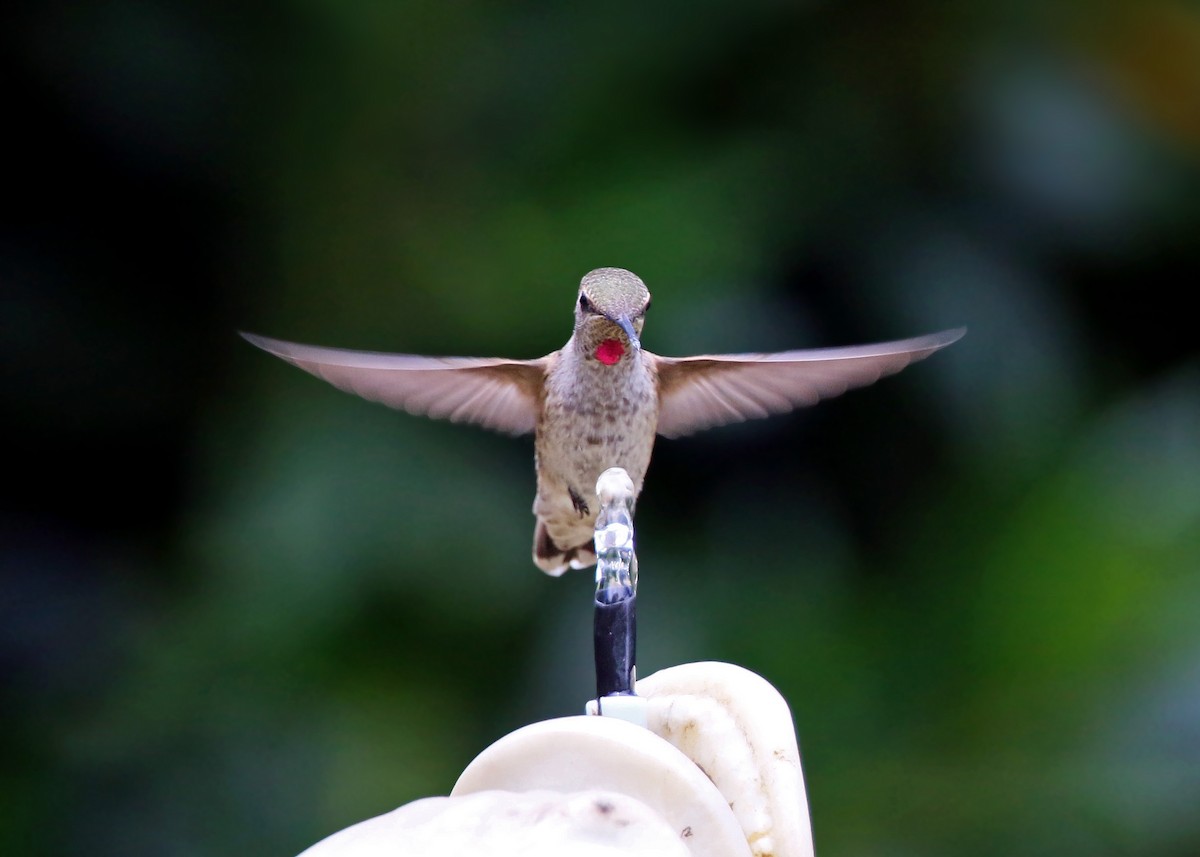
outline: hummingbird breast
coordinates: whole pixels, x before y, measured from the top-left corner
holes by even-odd
[[[596,482],[602,471],[615,466],[625,468],[639,493],[649,464],[657,428],[658,406],[657,386],[653,371],[639,352],[627,353],[614,365],[606,365],[593,357],[573,349],[567,344],[548,373],[542,410],[536,431],[535,446],[538,492],[533,511],[545,524],[555,543],[564,548],[590,542],[600,500],[594,495]]]

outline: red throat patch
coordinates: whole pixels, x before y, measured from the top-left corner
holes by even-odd
[[[624,353],[625,349],[619,340],[610,338],[602,341],[595,350],[595,358],[605,365],[611,366],[617,363]]]

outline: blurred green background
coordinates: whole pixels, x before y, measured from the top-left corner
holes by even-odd
[[[0,38],[7,122],[0,286],[6,462],[2,513],[0,853],[114,855],[293,854],[335,830],[422,796],[447,794],[460,770],[489,743],[527,722],[579,712],[592,690],[589,574],[549,580],[531,565],[532,442],[421,420],[343,395],[243,343],[236,329],[327,345],[430,353],[541,356],[566,340],[578,278],[604,264],[636,270],[656,295],[644,342],[663,354],[855,344],[968,325],[966,339],[894,379],[790,416],[659,444],[640,505],[640,673],[688,661],[730,660],[764,675],[789,699],[798,728],[819,855],[1200,854],[1200,353],[1193,300],[1200,277],[1200,9],[1171,2],[771,2],[556,4],[27,0],[12,7]]]

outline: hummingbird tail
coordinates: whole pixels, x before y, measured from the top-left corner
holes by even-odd
[[[560,576],[569,569],[582,569],[595,564],[597,560],[592,540],[566,550],[559,547],[550,536],[544,522],[539,520],[535,529],[533,555],[534,563],[543,571],[552,576]]]

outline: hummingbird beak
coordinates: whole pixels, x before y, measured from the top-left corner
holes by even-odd
[[[622,315],[615,318],[610,318],[610,320],[621,328],[627,335],[634,350],[636,351],[640,350],[640,340],[632,322],[626,315]]]

